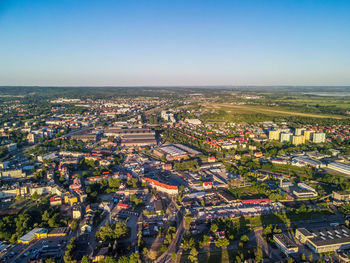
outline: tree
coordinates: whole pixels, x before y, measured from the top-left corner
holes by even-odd
[[[55,263],[55,260],[53,258],[49,258],[45,260],[45,263]]]
[[[216,246],[220,248],[221,247],[227,247],[229,244],[229,240],[225,238],[221,239],[220,239],[216,241]]]
[[[263,252],[261,248],[262,247],[257,247],[257,249],[255,255],[255,259],[258,263],[259,262],[263,259]]]
[[[84,255],[82,258],[81,263],[91,263],[91,260],[90,260],[88,255]]]
[[[212,224],[210,228],[211,231],[215,233],[218,229],[218,226],[216,224]]]
[[[149,253],[149,250],[145,247],[144,246],[142,253],[143,257],[147,258]]]
[[[35,191],[32,195],[32,199],[34,200],[38,200],[39,196],[37,192]]]
[[[309,262],[313,262],[313,255],[311,251],[308,258]]]
[[[249,239],[247,235],[242,235],[244,236],[241,236],[240,240],[246,243],[247,241],[248,243]]]
[[[118,178],[109,178],[108,183],[109,187],[112,188],[117,188],[117,190],[120,186],[121,180]]]
[[[102,263],[117,263],[117,260],[110,256],[107,256],[106,258],[102,260]]]
[[[192,224],[193,219],[190,215],[186,215],[185,218],[185,225],[186,229],[189,229],[191,222]]]
[[[124,237],[128,232],[128,228],[125,222],[123,221],[119,221],[119,223],[118,221],[116,225],[115,223],[115,231],[114,229],[115,238],[118,239]]]
[[[73,220],[70,225],[71,230],[73,230],[73,231],[77,228],[78,224],[77,220]]]
[[[193,263],[197,263],[198,261],[198,256],[197,258],[198,254],[198,250],[197,252],[196,248],[192,248],[188,257],[189,260]]]
[[[191,239],[185,239],[183,243],[183,248],[184,250],[188,250],[194,248],[195,245],[194,242],[193,238],[189,238]]]
[[[172,261],[175,262],[176,262],[176,260],[177,254],[174,252],[172,252],[171,255]]]

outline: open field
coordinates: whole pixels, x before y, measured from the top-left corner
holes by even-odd
[[[220,103],[213,103],[211,104],[205,104],[204,107],[208,109],[224,110],[225,111],[229,113],[238,114],[264,114],[274,116],[283,116],[287,115],[296,116],[306,117],[321,118],[332,118],[341,119],[346,117],[336,115],[315,114],[313,113],[303,113],[301,112],[284,110],[277,107],[275,108],[263,106],[249,105],[236,105]]]
[[[229,250],[225,248],[220,251],[206,252],[202,252],[198,254],[198,261],[200,262],[215,263],[219,263],[230,262],[230,254],[233,254],[234,250]],[[188,258],[188,254],[186,253],[181,256],[181,258],[179,257],[178,263],[191,263],[191,262]]]

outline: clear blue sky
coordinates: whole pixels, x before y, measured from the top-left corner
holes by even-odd
[[[110,0],[0,0],[0,85],[350,85],[350,1],[327,0],[240,0]]]

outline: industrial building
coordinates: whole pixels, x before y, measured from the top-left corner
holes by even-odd
[[[273,239],[278,247],[280,248],[283,253],[287,255],[294,254],[298,252],[298,246],[289,238],[284,234],[282,233],[280,234],[275,234],[273,237]]]
[[[338,201],[342,201],[349,202],[350,200],[350,191],[339,191],[337,192],[333,191],[332,194],[332,198]]]
[[[181,144],[170,144],[157,148],[159,149],[154,150],[154,154],[157,156],[162,157],[160,156],[165,156],[167,160],[173,161],[174,160],[179,160],[183,159],[187,157],[193,157],[199,154],[200,154],[200,152]]]
[[[332,162],[327,165],[327,168],[329,168],[338,172],[344,173],[345,174],[350,175],[350,165],[349,165],[342,163],[336,162]]]
[[[337,226],[335,227],[328,227],[307,229],[305,228],[300,228],[296,229],[295,235],[296,239],[307,246],[316,253],[320,253],[331,252],[340,250],[349,249],[350,247],[350,230],[344,226]]]

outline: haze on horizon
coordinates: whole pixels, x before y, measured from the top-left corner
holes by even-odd
[[[0,85],[101,86],[208,85],[350,85],[350,1],[342,0],[312,0],[308,1],[294,0],[239,0],[224,0],[220,1],[188,0],[167,1],[161,0],[123,0],[109,1],[77,0],[73,1],[65,0],[5,0],[0,2]]]

